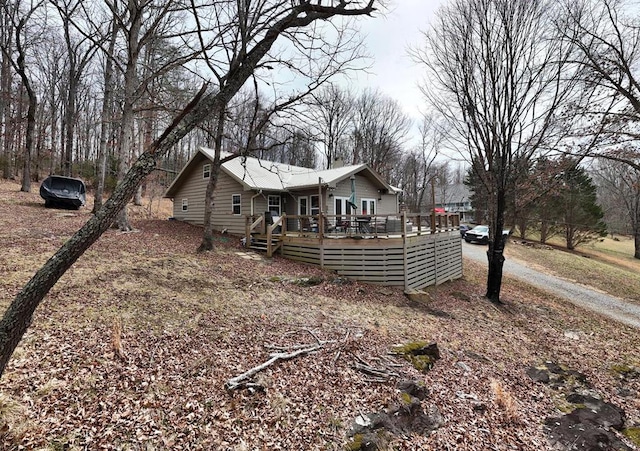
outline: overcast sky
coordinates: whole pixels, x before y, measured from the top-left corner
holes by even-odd
[[[400,103],[405,113],[409,115],[417,122],[420,117],[420,112],[424,110],[424,100],[418,86],[422,76],[423,69],[410,59],[407,49],[412,46],[421,46],[423,40],[421,32],[427,30],[435,12],[447,0],[393,0],[388,14],[384,17],[378,17],[360,20],[362,33],[367,36],[366,40],[368,51],[374,58],[372,67],[369,74],[361,73],[354,76],[353,84],[356,89],[362,89],[366,87],[377,88],[382,92]]]

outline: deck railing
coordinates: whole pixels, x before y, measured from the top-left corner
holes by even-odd
[[[367,282],[388,285],[404,285],[406,290],[420,289],[462,276],[462,254],[458,214],[434,214],[373,215],[283,215],[279,217],[246,217],[246,242],[249,247],[255,236],[255,245],[266,249],[269,258],[279,249],[284,257],[312,264],[335,271],[337,274]]]
[[[261,236],[266,239],[267,247],[267,253],[270,257],[279,245],[275,242],[278,238],[290,236],[314,238],[320,241],[326,238],[381,238],[413,236],[458,230],[460,224],[459,213],[416,214],[412,213],[402,213],[400,214],[365,215],[284,215],[268,218],[263,215],[247,216],[245,231],[247,247],[249,247],[253,236]]]

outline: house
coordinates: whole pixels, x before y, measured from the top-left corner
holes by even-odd
[[[473,222],[473,211],[470,198],[470,192],[467,186],[461,183],[457,183],[436,189],[435,198],[435,205],[436,209],[441,208],[446,212],[451,213],[458,213],[460,217],[460,221]]]
[[[268,213],[270,217],[317,215],[321,213],[334,218],[333,223],[339,216],[352,214],[368,216],[399,213],[398,195],[400,190],[391,186],[378,174],[365,164],[338,167],[326,170],[319,170],[272,162],[251,157],[238,157],[222,164],[214,195],[212,221],[214,229],[240,235],[245,234],[246,218]],[[164,196],[173,200],[173,218],[200,225],[204,223],[205,190],[210,179],[214,150],[202,147],[191,158],[169,187]],[[300,228],[300,224],[289,224],[289,230]]]
[[[398,195],[400,190],[391,186],[378,174],[365,164],[336,167],[326,170],[318,170],[272,162],[250,157],[238,157],[222,164],[214,194],[212,217],[213,228],[244,236],[244,246],[265,250],[269,258],[277,251],[284,257],[329,269],[339,275],[371,283],[404,287],[407,292],[462,277],[462,254],[458,215],[446,213],[415,214],[400,210]],[[173,218],[203,225],[206,188],[212,174],[213,150],[200,147],[166,191],[165,197],[173,199]]]

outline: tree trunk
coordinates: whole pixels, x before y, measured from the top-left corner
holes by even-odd
[[[632,220],[632,228],[634,236],[634,258],[640,259],[640,206],[638,202],[636,202],[635,207],[635,217],[633,222]]]
[[[49,154],[49,158],[50,158],[48,171],[49,175],[55,174],[56,158],[57,130],[58,116],[58,112],[57,107],[55,90],[52,89],[49,94],[50,112],[49,126],[51,130],[50,138],[51,142],[51,146]]]
[[[489,242],[489,247],[487,252],[488,260],[487,292],[485,296],[493,303],[501,303],[500,299],[500,295],[502,278],[504,261],[505,261],[504,252],[504,245],[498,245],[495,240]]]
[[[99,171],[97,187],[94,197],[93,213],[95,214],[102,207],[106,175],[107,161],[107,141],[110,133],[113,107],[112,108],[113,89],[113,58],[115,51],[115,44],[118,28],[117,19],[113,19],[109,45],[105,63],[104,86],[104,95],[101,113],[101,124],[99,148],[98,152],[99,160]]]
[[[196,252],[204,252],[214,250],[213,239],[213,224],[211,218],[214,205],[213,195],[217,182],[221,163],[220,159],[222,144],[222,137],[224,129],[225,115],[226,105],[218,113],[214,149],[214,159],[210,173],[210,177],[208,181],[206,192],[205,201],[204,223],[203,240]]]
[[[547,221],[543,220],[541,221],[540,238],[540,242],[541,244],[545,244],[547,239],[548,231],[548,225]]]
[[[72,176],[73,146],[75,130],[75,115],[77,91],[77,81],[74,75],[75,68],[70,69],[69,84],[67,92],[67,102],[65,110],[65,141],[62,165],[63,175],[68,177]]]
[[[521,216],[518,222],[519,235],[522,240],[526,239],[527,219],[523,216]]]
[[[211,218],[214,205],[213,193],[217,184],[220,165],[220,153],[216,151],[210,177],[207,186],[205,200],[205,206],[203,234],[203,238],[201,243],[197,250],[198,253],[214,250],[213,235],[213,224]]]
[[[573,239],[574,237],[574,231],[573,226],[569,225],[570,224],[565,224],[565,234],[566,246],[568,250],[572,250],[575,248]]]
[[[140,185],[136,190],[133,201],[134,205],[138,206],[142,206],[142,185]]]
[[[2,174],[3,178],[8,179],[13,177],[11,161],[12,160],[11,143],[11,104],[11,83],[12,79],[11,70],[11,63],[9,58],[4,52],[0,52],[2,59],[0,67],[0,127],[0,146],[2,158]],[[3,14],[1,20],[0,39],[2,39],[1,45],[8,49],[12,47],[13,38],[12,33],[11,19],[8,14]]]
[[[504,227],[505,199],[505,194],[504,189],[500,189],[496,194],[495,211],[491,216],[490,227],[490,237],[488,251],[487,250],[488,262],[487,291],[485,296],[493,303],[501,303],[500,297],[504,260],[505,262],[504,251],[506,239],[502,232]]]
[[[27,93],[28,99],[27,122],[27,126],[25,138],[25,146],[23,167],[21,191],[26,192],[30,192],[31,184],[31,158],[33,151],[36,120],[36,116],[37,100],[36,95],[26,77],[26,71],[22,77]]]
[[[37,97],[31,85],[26,68],[26,51],[22,43],[21,34],[34,8],[29,13],[20,18],[19,23],[16,28],[16,47],[17,56],[14,68],[19,76],[23,86],[26,91],[28,100],[27,119],[27,126],[25,138],[25,146],[23,166],[23,175],[21,191],[26,192],[30,192],[30,187],[31,183],[30,176],[31,157],[33,153],[36,117]]]
[[[121,130],[119,148],[118,181],[122,180],[125,176],[129,167],[129,159],[131,156],[131,145],[133,140],[134,116],[134,105],[137,81],[137,65],[139,57],[140,45],[139,38],[142,21],[142,11],[136,7],[135,3],[129,2],[130,15],[132,22],[127,35],[128,58],[124,78],[124,102],[121,123]],[[126,231],[132,230],[128,217],[126,204],[116,218],[116,224],[119,230]]]

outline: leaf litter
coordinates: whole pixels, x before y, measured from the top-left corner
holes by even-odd
[[[497,308],[482,298],[484,269],[465,260],[465,278],[430,289],[421,301],[408,300],[400,289],[344,281],[322,270],[280,258],[246,260],[237,238],[218,234],[215,251],[196,255],[202,229],[181,222],[150,218],[129,207],[137,233],[123,234],[111,229],[61,279],[36,312],[31,327],[12,358],[0,383],[0,442],[3,449],[101,449],[342,450],[349,442],[347,434],[356,417],[381,410],[399,396],[396,385],[400,377],[423,381],[430,393],[424,404],[439,409],[445,424],[427,436],[395,437],[388,449],[481,450],[537,450],[550,448],[543,430],[544,419],[559,412],[555,391],[527,378],[526,367],[553,359],[584,374],[606,399],[625,409],[629,425],[640,424],[639,379],[622,380],[612,365],[640,366],[640,345],[637,332],[507,278],[503,287],[504,307]],[[61,217],[61,211],[45,209],[36,194],[20,193],[18,184],[4,181],[0,183],[0,239],[5,247],[0,259],[0,302],[6,307],[34,271],[91,215],[88,208]],[[263,363],[276,348],[286,350],[317,341],[327,342],[321,349],[271,366],[254,376],[263,391],[225,390],[225,381]],[[428,373],[422,374],[405,361],[388,355],[393,346],[415,340],[437,342],[442,356]],[[384,382],[370,382],[354,363],[362,360],[378,367],[391,358],[397,375]],[[312,277],[323,282],[311,287],[286,281]],[[567,338],[566,330],[578,334],[579,339]]]

